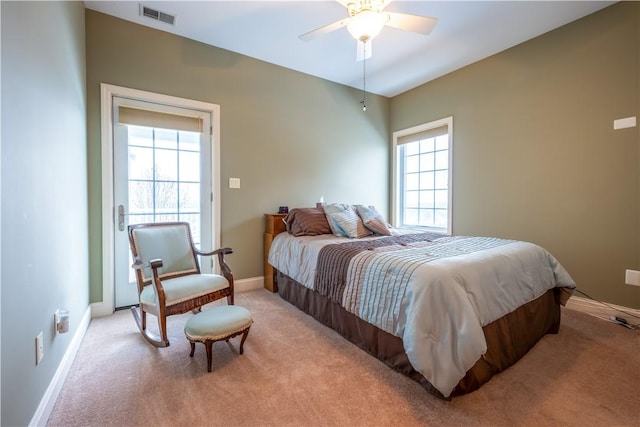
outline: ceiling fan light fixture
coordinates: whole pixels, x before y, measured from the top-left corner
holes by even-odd
[[[381,13],[369,11],[363,11],[351,17],[347,24],[347,28],[349,32],[356,40],[360,40],[366,42],[374,38],[380,32],[382,28],[389,20],[389,15],[385,13]]]

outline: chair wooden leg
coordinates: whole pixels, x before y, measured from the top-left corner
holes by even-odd
[[[211,372],[212,358],[212,347],[213,341],[211,340],[206,340],[204,344],[205,344],[207,359],[207,368],[208,372]]]
[[[161,315],[157,316],[158,320],[158,324],[159,328],[160,336],[161,341],[166,344],[165,347],[167,347],[170,345],[167,334],[166,317],[164,316],[159,316]]]
[[[160,348],[167,347],[169,346],[169,342],[166,338],[166,327],[164,333],[165,338],[163,339],[147,330],[146,325],[146,313],[141,307],[140,309],[141,315],[135,306],[131,306],[131,311],[138,327],[144,338],[153,345]]]
[[[141,306],[140,308],[141,318],[142,329],[145,330],[146,330],[147,325],[146,324],[147,317],[146,315],[146,311],[143,310]]]
[[[195,349],[195,342],[192,342],[191,340],[190,345],[190,357],[193,357]]]
[[[243,354],[243,346],[246,339],[248,335],[249,331],[250,328],[247,328],[244,332],[242,336],[242,337],[239,349],[239,354]]]

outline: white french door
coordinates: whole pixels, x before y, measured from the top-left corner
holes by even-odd
[[[186,221],[190,223],[195,244],[204,249],[212,248],[212,155],[211,116],[209,112],[188,109],[120,97],[113,97],[113,146],[114,244],[115,308],[136,305],[138,300],[127,231],[128,224],[173,221]],[[211,263],[200,264],[203,271],[211,272]]]

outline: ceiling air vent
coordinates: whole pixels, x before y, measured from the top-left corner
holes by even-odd
[[[140,13],[141,15],[152,19],[172,25],[174,25],[175,20],[176,16],[162,12],[140,4]]]

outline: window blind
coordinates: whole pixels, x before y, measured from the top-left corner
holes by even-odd
[[[448,134],[448,126],[447,125],[432,128],[422,131],[399,137],[397,141],[397,145],[400,145],[440,136]]]
[[[142,109],[124,106],[118,106],[119,116],[119,124],[142,126],[196,132],[203,132],[203,120],[199,117],[187,116]]]

